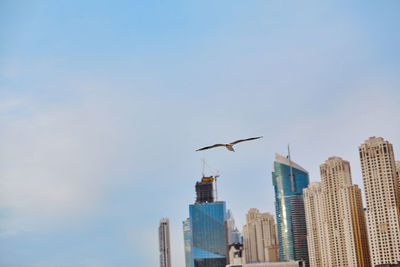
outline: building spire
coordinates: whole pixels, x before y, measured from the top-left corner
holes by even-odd
[[[295,192],[295,186],[294,182],[293,171],[291,159],[290,152],[290,144],[288,144],[288,157],[290,170],[290,174],[291,190],[293,192]]]

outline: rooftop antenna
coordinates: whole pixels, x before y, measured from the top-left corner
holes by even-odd
[[[288,144],[288,157],[289,161],[290,173],[291,191],[294,192],[295,192],[295,187],[294,182],[293,171],[291,159],[290,150],[290,144]]]

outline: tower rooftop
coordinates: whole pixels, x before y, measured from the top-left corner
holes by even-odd
[[[289,158],[283,156],[277,153],[275,153],[275,161],[281,164],[283,164],[289,166],[291,165],[292,167],[300,170],[308,174],[308,171],[306,170],[302,167],[296,163],[292,160],[289,161]]]

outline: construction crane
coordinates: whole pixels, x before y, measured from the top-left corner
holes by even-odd
[[[220,176],[219,171],[216,171],[214,170],[207,164],[205,159],[203,157],[202,162],[203,163],[202,170],[202,181],[208,181],[215,182],[215,198],[217,202],[218,200],[217,182],[217,181]],[[205,176],[205,169],[206,168],[213,174],[210,176]]]

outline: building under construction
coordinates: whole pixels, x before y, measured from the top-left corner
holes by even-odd
[[[195,185],[196,191],[196,204],[201,203],[210,203],[214,202],[214,198],[213,187],[214,178],[215,177],[212,176],[208,177],[203,177],[201,181],[202,182],[196,182],[196,187]]]

